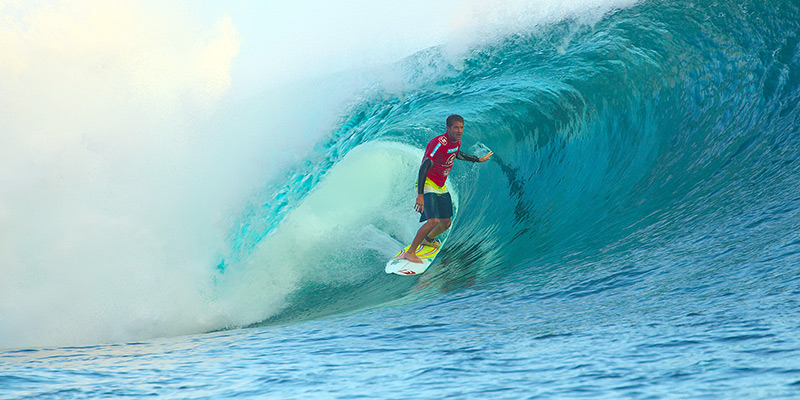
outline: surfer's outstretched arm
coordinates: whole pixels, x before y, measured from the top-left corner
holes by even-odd
[[[493,154],[490,150],[487,154],[480,158],[473,155],[467,154],[460,151],[458,151],[457,155],[456,153],[456,158],[462,160],[473,162],[483,162],[489,160]]]

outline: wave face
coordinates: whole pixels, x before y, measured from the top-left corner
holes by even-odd
[[[428,294],[482,282],[508,279],[538,286],[553,280],[575,280],[570,296],[634,284],[633,298],[643,299],[655,292],[679,291],[682,286],[746,296],[754,279],[772,290],[786,289],[799,276],[785,267],[798,264],[798,165],[800,82],[800,12],[796,3],[647,2],[608,14],[590,24],[573,19],[512,34],[470,50],[465,58],[454,62],[446,48],[429,49],[395,66],[392,75],[404,77],[402,86],[375,80],[361,101],[353,104],[328,142],[321,144],[307,163],[270,192],[272,200],[254,206],[244,218],[233,256],[219,266],[223,277],[237,266],[230,260],[250,257],[281,232],[281,224],[348,154],[365,144],[398,143],[421,150],[432,136],[444,130],[444,118],[455,111],[466,118],[464,150],[480,153],[480,144],[496,152],[492,162],[483,164],[457,163],[449,182],[459,190],[458,214],[441,257],[412,292]],[[386,175],[360,176],[376,163],[362,164],[343,179],[359,183],[349,188],[341,183],[328,195],[381,196],[378,207],[361,209],[359,203],[336,202],[340,214],[324,221],[328,228],[348,222],[346,232],[381,232],[353,238],[317,241],[323,259],[334,259],[345,279],[337,284],[330,267],[310,270],[281,312],[267,321],[305,318],[388,301],[410,289],[376,273],[394,245],[410,241],[417,226],[411,209],[417,154],[395,162],[403,168],[388,168]],[[606,278],[579,282],[599,270]],[[395,188],[393,196],[383,196],[386,181]],[[370,150],[387,157],[400,151]],[[311,240],[311,228],[296,236]],[[349,255],[338,251],[353,242]]]

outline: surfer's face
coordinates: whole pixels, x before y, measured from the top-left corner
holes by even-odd
[[[460,141],[463,135],[463,129],[464,125],[463,122],[457,121],[452,124],[453,125],[448,126],[446,132],[451,140],[456,141]]]

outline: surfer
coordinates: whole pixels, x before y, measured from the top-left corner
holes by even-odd
[[[451,197],[445,185],[446,180],[456,158],[462,160],[473,162],[483,162],[489,160],[493,152],[489,152],[481,158],[460,152],[461,141],[464,125],[464,120],[460,115],[452,114],[446,120],[446,132],[432,139],[428,144],[419,170],[417,187],[418,191],[414,207],[416,211],[421,213],[420,222],[425,222],[419,229],[409,248],[402,257],[414,263],[422,263],[421,259],[413,251],[421,244],[439,248],[441,241],[435,238],[450,227],[453,213]]]

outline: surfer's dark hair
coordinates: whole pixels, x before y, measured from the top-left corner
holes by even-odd
[[[446,126],[449,127],[453,125],[454,123],[459,122],[464,123],[464,120],[462,116],[456,114],[452,114],[447,118],[446,122]]]

